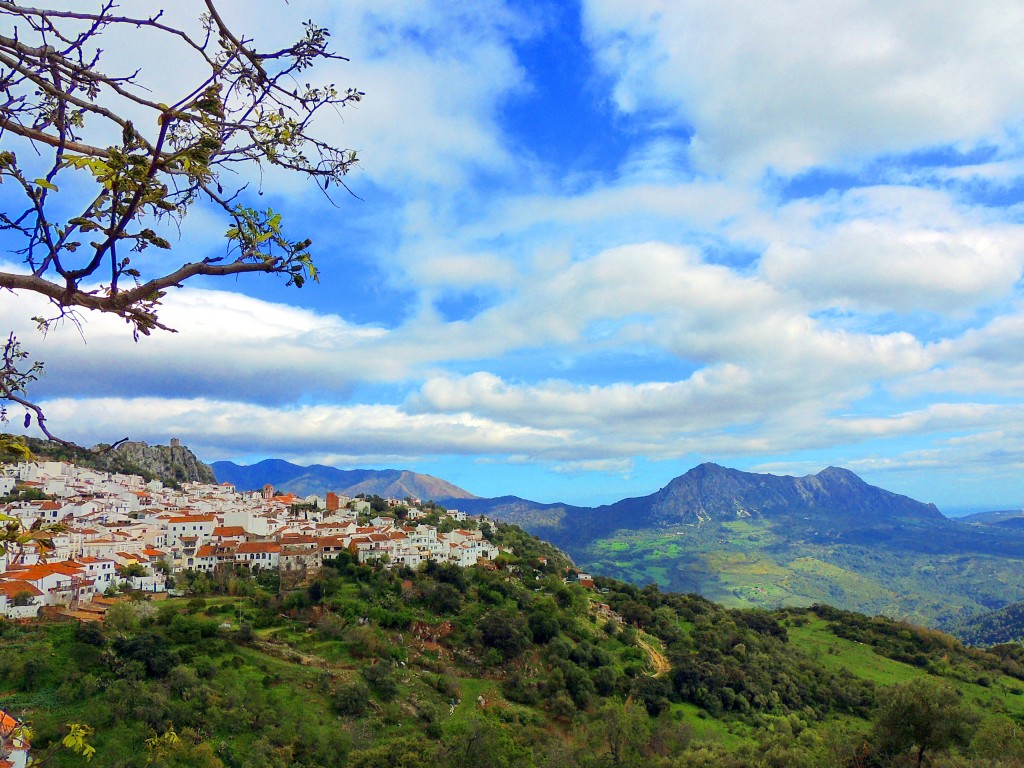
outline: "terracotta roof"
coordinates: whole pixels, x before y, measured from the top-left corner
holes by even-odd
[[[20,580],[0,580],[0,592],[6,594],[8,598],[12,599],[17,595],[21,593],[26,592],[34,596],[41,596],[43,593],[30,583]]]
[[[21,724],[18,721],[0,709],[0,735],[7,736],[16,728]]]
[[[280,552],[281,545],[274,542],[248,542],[240,545],[236,551],[238,555],[241,554],[271,552]]]
[[[171,517],[169,522],[173,524],[180,523],[194,523],[215,522],[216,516],[211,514],[209,515],[191,515]]]
[[[321,548],[336,546],[347,546],[346,541],[347,537],[335,536],[324,536],[317,540]]]
[[[316,537],[299,534],[284,534],[281,539],[281,544],[299,544],[303,543],[310,544],[315,544],[318,540]]]
[[[220,526],[214,528],[211,535],[215,536],[230,537],[244,537],[246,533],[245,529],[241,526]]]
[[[56,563],[39,563],[18,571],[17,575],[21,578],[29,580],[37,580],[50,575],[59,575],[70,576],[79,575],[81,571],[81,567],[76,563],[69,562],[65,563],[58,562]]]

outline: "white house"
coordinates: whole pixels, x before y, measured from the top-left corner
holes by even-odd
[[[281,544],[274,542],[248,542],[240,545],[235,553],[235,562],[253,567],[267,568],[278,569],[281,548]]]
[[[195,538],[200,541],[204,542],[208,540],[217,526],[216,515],[208,514],[206,515],[192,515],[171,517],[167,522],[168,526],[167,545],[173,547],[179,544],[182,538]]]
[[[43,596],[41,591],[31,584],[22,580],[10,579],[0,580],[0,615],[11,619],[32,618],[38,616],[39,609],[43,604]],[[16,597],[20,603],[24,601],[25,605],[15,605]]]

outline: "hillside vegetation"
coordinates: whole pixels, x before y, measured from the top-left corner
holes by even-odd
[[[920,747],[931,766],[1024,766],[1024,746],[1013,735],[1024,717],[1024,655],[1018,645],[978,651],[936,631],[819,606],[781,611],[731,610],[701,598],[599,578],[593,590],[562,580],[569,562],[554,549],[512,526],[500,526],[490,535],[516,552],[496,569],[428,564],[420,570],[372,568],[339,557],[307,589],[279,595],[273,574],[236,572],[182,579],[192,596],[155,603],[126,601],[111,608],[104,624],[50,623],[0,624],[0,707],[32,723],[41,754],[58,741],[67,722],[92,727],[96,766],[341,766],[386,768],[440,765],[471,768],[568,768],[722,766],[882,766],[915,760]],[[80,765],[81,757],[58,750],[51,765]],[[900,725],[916,712],[922,730],[909,733]]]
[[[952,628],[954,632],[966,642],[975,645],[987,646],[1004,643],[1015,643],[1024,642],[1024,602],[1017,602],[975,617]]]

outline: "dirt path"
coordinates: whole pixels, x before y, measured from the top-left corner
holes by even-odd
[[[654,667],[655,671],[653,677],[658,678],[666,674],[671,670],[671,666],[665,657],[642,637],[637,636],[637,643],[649,656]]]

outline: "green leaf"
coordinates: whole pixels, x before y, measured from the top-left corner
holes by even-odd
[[[55,192],[59,192],[58,187],[53,184],[45,179],[41,178],[38,178],[33,181],[38,186]]]

